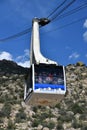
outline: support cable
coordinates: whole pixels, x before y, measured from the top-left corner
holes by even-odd
[[[48,18],[55,13],[58,9],[64,5],[67,0],[64,0],[61,4],[56,7],[47,17]]]
[[[54,20],[56,21],[60,19],[68,16],[80,11],[86,8],[87,8],[87,3],[84,4],[79,6],[69,11],[64,14],[59,16],[58,19]]]
[[[62,13],[75,2],[77,0],[73,0],[70,2],[62,9],[55,15],[51,18],[51,21],[55,20],[58,16]]]
[[[69,26],[79,22],[87,18],[87,16],[83,17],[79,19],[78,19],[66,24],[59,27],[57,27],[52,30],[51,30],[44,32],[45,33],[43,34],[48,33],[55,31],[59,29],[62,29]]]
[[[26,34],[30,32],[31,30],[31,28],[29,28],[25,30],[14,35],[10,36],[6,38],[0,39],[0,42],[4,42],[9,40],[14,39],[21,36]],[[67,4],[69,5],[67,5],[56,15],[51,19],[51,22],[60,14],[69,7],[72,3],[76,1],[77,0],[73,0],[69,3]],[[62,3],[61,3],[60,7],[61,6],[66,2],[66,0]],[[54,13],[58,8],[56,8],[54,12],[53,10]],[[52,12],[52,14],[53,14],[53,13]],[[50,14],[50,16],[51,16],[51,15]]]
[[[27,29],[18,33],[8,37],[1,39],[0,38],[0,42],[4,42],[9,40],[14,39],[18,37],[22,36],[30,32],[31,31],[31,27]]]
[[[77,0],[74,0],[69,3],[67,4],[69,5],[67,5],[57,14],[51,19],[51,23],[53,19],[54,21],[57,17],[58,16],[59,16],[57,20],[61,19],[62,18],[67,17],[67,16],[77,12],[87,7],[87,2],[82,5],[78,6],[77,8],[73,9],[70,11],[69,11],[66,13],[62,15],[59,15],[64,12],[62,11],[65,11],[72,3],[76,1]],[[8,40],[14,39],[21,36],[26,34],[30,32],[31,31],[31,27],[29,28],[14,35],[10,36],[6,38],[0,39],[0,42],[4,42]],[[52,13],[56,11],[58,7],[55,9],[56,10],[52,12],[48,17],[52,16],[50,15],[52,14],[54,14]],[[64,28],[63,27],[63,26],[68,26],[68,24],[67,25],[63,25],[62,27],[58,27],[60,28]],[[74,20],[72,23],[68,23],[70,24],[76,23],[75,22]],[[63,3],[60,3],[62,4],[66,1],[63,1]],[[86,18],[85,16],[84,18]],[[61,5],[61,6],[62,6],[63,5]],[[82,19],[83,19],[83,18],[82,17]],[[77,19],[77,21],[78,21],[78,20]]]

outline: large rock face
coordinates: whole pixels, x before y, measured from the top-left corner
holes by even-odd
[[[87,67],[83,64],[79,63],[75,65],[68,65],[66,68],[67,89],[67,92],[64,98],[60,103],[53,107],[45,106],[47,107],[37,106],[39,107],[27,106],[23,101],[23,95],[24,91],[25,77],[28,73],[28,69],[19,66],[15,63],[10,61],[2,60],[4,61],[0,61],[0,130],[87,130]]]

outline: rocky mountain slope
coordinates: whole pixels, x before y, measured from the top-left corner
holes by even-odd
[[[4,61],[0,61],[0,130],[87,130],[87,66],[80,62],[74,65],[68,65],[66,68],[67,88],[67,92],[64,98],[60,103],[53,107],[45,106],[46,107],[38,106],[28,106],[24,103],[23,98],[25,79],[26,75],[28,74],[28,69],[19,66],[15,63],[11,61],[10,61],[2,60]]]

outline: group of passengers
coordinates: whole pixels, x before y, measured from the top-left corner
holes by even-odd
[[[63,84],[64,80],[63,82],[63,78],[62,74],[59,74],[59,75],[55,73],[51,74],[53,73],[47,73],[43,72],[41,73],[35,73],[35,83],[44,84]]]

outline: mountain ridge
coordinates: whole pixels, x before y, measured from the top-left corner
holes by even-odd
[[[16,62],[8,60],[2,59],[4,60],[0,60],[0,72],[2,72],[3,70],[3,73],[10,73],[17,74],[15,73],[22,74],[27,73],[28,69],[29,68],[25,68],[23,67],[18,65]],[[1,74],[2,73],[0,73],[0,74]]]

